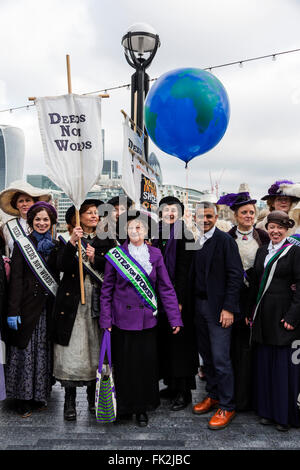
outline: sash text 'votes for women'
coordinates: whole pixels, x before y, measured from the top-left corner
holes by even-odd
[[[127,260],[123,258],[119,251],[115,248],[111,253],[118,261],[122,266],[135,280],[138,283],[140,288],[145,292],[150,299],[152,299],[153,298],[153,294],[146,284],[142,278],[130,265],[127,261]]]
[[[61,128],[60,129],[61,137],[82,137],[82,129],[74,124],[86,123],[86,114],[74,115],[62,115],[58,113],[48,113],[50,121],[50,125],[55,125]],[[59,151],[66,151],[70,149],[72,151],[77,151],[88,150],[92,148],[92,143],[90,140],[86,141],[74,142],[69,143],[69,140],[62,139],[60,140],[56,139],[54,141]]]

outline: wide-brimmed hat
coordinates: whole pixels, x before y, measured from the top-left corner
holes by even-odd
[[[286,212],[280,211],[275,210],[271,212],[270,212],[267,217],[267,221],[265,225],[266,230],[267,228],[269,223],[275,223],[281,225],[287,229],[288,229],[292,228],[295,224],[294,220],[289,218],[288,214],[284,213]]]
[[[15,194],[18,193],[25,194],[33,198],[37,198],[38,200],[43,201],[49,202],[51,199],[51,194],[49,194],[49,190],[46,190],[35,187],[25,181],[21,180],[18,180],[11,183],[9,187],[1,192],[0,193],[0,208],[6,213],[15,216],[20,216],[19,210],[11,205],[12,200]]]
[[[70,206],[66,212],[65,217],[65,219],[67,224],[72,224],[72,218],[74,217],[75,213],[75,207],[73,204],[71,207]],[[96,199],[87,199],[83,201],[83,202],[80,209],[85,205],[93,205],[98,208],[101,204],[104,204],[104,202],[100,200]]]
[[[230,193],[225,195],[220,198],[217,202],[218,205],[228,205],[231,210],[235,211],[241,206],[250,204],[255,205],[257,201],[257,200],[251,198],[249,192],[242,192],[238,193]]]
[[[263,200],[267,200],[273,197],[288,196],[289,198],[290,196],[293,201],[299,201],[300,199],[300,184],[298,183],[293,183],[292,181],[286,180],[279,180],[281,181],[276,181],[268,190],[268,194],[262,197],[261,199]]]
[[[178,205],[181,209],[181,214],[183,217],[184,213],[184,205],[179,199],[174,196],[166,196],[160,200],[159,205],[159,215],[161,215],[162,206],[165,205]]]

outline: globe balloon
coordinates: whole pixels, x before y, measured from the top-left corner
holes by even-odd
[[[187,163],[195,157],[204,154],[216,146],[226,132],[230,114],[229,100],[225,89],[221,82],[211,73],[197,68],[181,68],[166,73],[159,78],[150,89],[145,102],[145,126],[151,139],[162,151],[179,158]]]

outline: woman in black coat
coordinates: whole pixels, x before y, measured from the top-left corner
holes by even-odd
[[[86,386],[89,409],[91,413],[95,413],[95,396],[96,374],[98,366],[101,334],[99,325],[100,303],[100,296],[105,264],[104,257],[107,251],[115,245],[113,240],[107,239],[101,240],[96,235],[96,228],[99,221],[98,208],[103,202],[92,199],[86,199],[80,209],[80,227],[75,227],[75,207],[73,206],[66,212],[66,220],[69,225],[71,235],[62,238],[57,258],[57,269],[63,273],[58,290],[54,310],[54,318],[53,339],[55,344],[54,349],[54,375],[65,389],[64,418],[70,420],[76,420],[76,387]],[[84,267],[84,284],[86,303],[82,305],[80,299],[79,265],[77,255],[77,243],[80,238],[86,248],[86,263]]]
[[[284,211],[273,211],[268,215],[266,227],[271,240],[269,244],[261,247],[257,252],[254,267],[253,280],[251,290],[251,301],[249,306],[252,328],[252,340],[255,347],[254,352],[254,409],[261,418],[261,425],[274,424],[279,431],[286,431],[291,426],[300,427],[300,417],[297,405],[297,399],[300,389],[300,366],[293,348],[293,342],[300,339],[300,247],[292,243],[290,238],[286,238],[288,229],[293,227],[294,223]]]
[[[5,264],[3,258],[5,251],[5,242],[1,230],[0,231],[0,400],[4,400],[6,397],[5,386],[4,369],[3,365],[6,359],[6,349],[5,347],[7,326],[6,321],[6,310],[7,288],[7,281],[5,268]]]
[[[158,333],[160,376],[168,388],[161,390],[161,396],[172,399],[170,410],[175,411],[185,408],[191,401],[191,390],[196,388],[195,377],[197,373],[199,363],[194,322],[193,310],[189,304],[188,287],[188,276],[193,254],[194,240],[193,236],[187,229],[181,217],[184,211],[184,206],[176,197],[168,196],[160,201],[160,210],[161,220],[159,226],[159,238],[153,241],[152,245],[161,249],[167,270],[176,292],[184,326],[178,334],[174,336],[168,324],[167,318],[162,306],[159,306],[158,323]]]
[[[49,335],[51,324],[51,313],[54,301],[55,291],[47,289],[42,279],[34,273],[23,253],[19,243],[15,243],[11,264],[7,318],[9,330],[6,372],[6,388],[7,398],[17,398],[17,410],[24,417],[30,416],[33,407],[41,407],[45,406],[50,395],[52,383],[52,347]],[[51,233],[52,225],[56,223],[57,215],[54,207],[45,202],[37,202],[31,206],[28,212],[27,220],[32,232],[28,237],[38,254],[44,261],[49,273],[53,276],[50,285],[55,285],[58,277],[55,267],[58,243],[52,240]]]
[[[224,204],[230,207],[234,214],[236,225],[228,232],[237,243],[244,270],[244,283],[240,293],[240,318],[234,322],[232,330],[232,361],[235,377],[235,395],[236,409],[240,411],[251,409],[251,369],[252,365],[251,356],[251,348],[249,344],[250,332],[246,324],[245,320],[247,313],[246,309],[250,290],[249,283],[252,275],[254,262],[257,250],[264,244],[269,242],[269,235],[263,230],[255,228],[256,204],[256,200],[252,199],[248,192],[226,194],[219,199],[218,204]]]

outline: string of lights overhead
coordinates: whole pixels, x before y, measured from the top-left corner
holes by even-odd
[[[278,56],[299,52],[300,48],[296,49],[264,55],[256,57],[239,60],[217,65],[205,67],[203,70],[212,71],[212,70],[231,66],[238,65],[241,69],[245,63],[270,58],[275,61]],[[82,95],[89,95],[99,93],[106,93],[124,88],[130,89],[131,85],[130,83],[121,85],[107,88],[90,92],[84,93]],[[28,104],[22,106],[14,107],[10,107],[6,109],[0,110],[1,113],[8,112],[12,113],[14,111],[22,109],[26,109],[29,110],[30,108],[35,106],[35,104]],[[149,80],[152,81],[157,81],[157,77]]]

